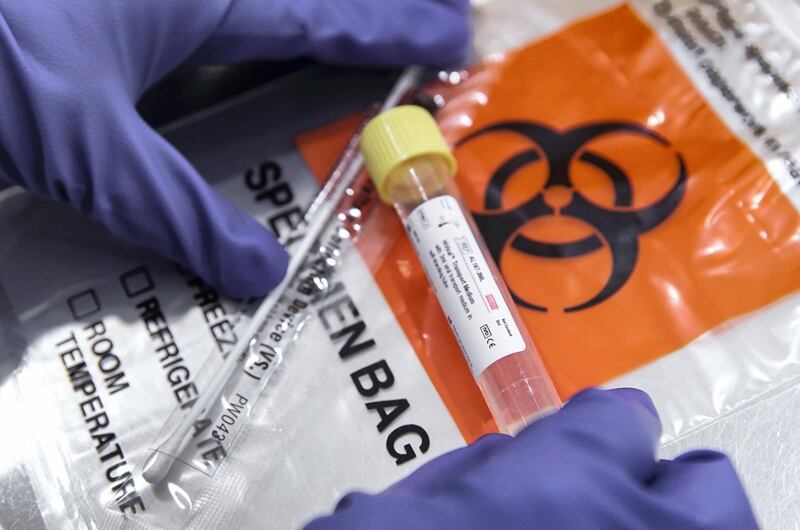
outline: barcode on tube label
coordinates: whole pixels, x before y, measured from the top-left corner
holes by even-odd
[[[417,207],[407,219],[406,227],[417,254],[473,373],[476,378],[490,365],[499,359],[525,349],[525,341],[494,278],[457,200],[451,196],[441,196],[427,201]]]

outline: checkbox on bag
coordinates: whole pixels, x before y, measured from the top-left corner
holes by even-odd
[[[146,267],[139,267],[123,274],[120,278],[123,288],[129,299],[137,296],[154,288],[154,283],[150,274]]]
[[[75,320],[80,320],[100,311],[101,307],[98,298],[94,289],[89,289],[71,297],[67,300],[70,310]]]

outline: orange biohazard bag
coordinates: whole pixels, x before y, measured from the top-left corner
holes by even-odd
[[[439,114],[440,125],[458,157],[460,187],[563,398],[587,386],[600,385],[680,349],[721,324],[771,304],[800,288],[800,217],[764,164],[746,143],[727,127],[664,45],[630,7],[622,6],[568,27],[554,35],[462,73],[456,86],[439,85],[429,90],[447,102]],[[494,427],[399,221],[389,208],[380,208],[368,224],[358,244],[382,291],[467,440],[472,440]],[[330,131],[319,131],[299,142],[307,158],[322,175],[327,164],[314,137],[332,140]]]

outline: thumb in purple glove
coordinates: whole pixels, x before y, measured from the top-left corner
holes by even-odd
[[[486,436],[470,446],[439,457],[378,495],[350,494],[341,501],[333,515],[313,521],[306,530],[368,529],[435,529],[538,528],[553,530],[593,529],[746,530],[758,528],[747,498],[730,461],[720,453],[709,451],[687,453],[671,461],[655,461],[655,450],[661,427],[651,400],[645,393],[631,388],[610,391],[588,390],[577,395],[559,412],[534,423],[514,438],[499,434]]]
[[[246,60],[256,58],[279,59],[307,55],[328,61],[356,64],[441,64],[456,60],[468,41],[467,0],[398,0],[393,2],[305,0],[169,0],[108,1],[0,0],[0,160],[0,178],[24,186],[41,196],[67,202],[87,216],[103,223],[114,233],[156,251],[191,269],[230,296],[254,296],[266,293],[280,281],[287,265],[286,253],[263,227],[214,192],[193,168],[173,147],[146,125],[133,108],[135,100],[150,85],[189,57],[198,62]]]

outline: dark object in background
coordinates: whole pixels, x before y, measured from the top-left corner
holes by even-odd
[[[156,128],[240,94],[282,77],[314,65],[313,61],[306,59],[299,59],[291,62],[254,62],[229,65],[213,65],[196,67],[184,66],[180,67],[148,90],[139,101],[137,108],[147,123]]]

